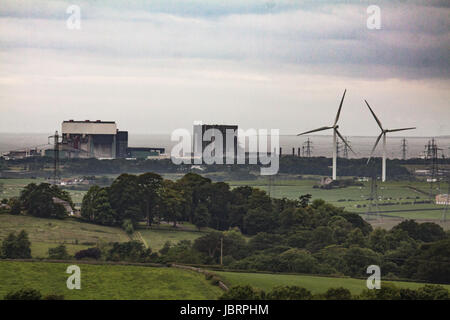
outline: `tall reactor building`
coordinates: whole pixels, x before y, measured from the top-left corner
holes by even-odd
[[[226,157],[227,153],[231,155],[232,154],[234,159],[237,157],[237,153],[238,141],[237,142],[238,126],[236,125],[229,125],[207,124],[203,124],[198,122],[194,123],[193,130],[193,153],[194,157],[202,155],[207,145],[211,144],[211,141],[203,141],[203,138],[206,131],[210,129],[214,129],[221,133],[222,137],[222,153],[224,158]],[[227,147],[227,133],[231,134],[229,143],[232,144]],[[211,140],[214,141],[215,137],[213,136]]]
[[[118,131],[115,121],[89,121],[91,120],[79,121],[69,120],[62,123],[62,134],[61,151],[65,153],[68,158],[103,158],[110,159],[127,157],[128,141],[128,131]]]

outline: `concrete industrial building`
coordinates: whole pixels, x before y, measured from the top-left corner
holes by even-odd
[[[128,146],[128,131],[118,131],[116,122],[112,121],[103,121],[99,120],[93,121],[88,120],[80,121],[69,120],[62,123],[62,140],[59,147],[59,155],[63,158],[93,158],[104,159],[127,158],[145,159],[148,157],[163,154],[166,150],[163,148],[134,148]],[[53,150],[49,150],[45,155],[53,156]]]
[[[116,123],[112,121],[89,121],[91,120],[79,121],[70,120],[62,122],[62,134],[61,151],[65,152],[69,158],[116,158],[117,146],[116,140],[118,131]]]
[[[222,149],[223,157],[226,157],[227,153],[227,149],[232,154],[235,159],[237,157],[238,137],[238,125],[220,125],[216,124],[210,125],[198,123],[193,126],[193,156],[200,156],[208,145],[212,142],[210,141],[203,141],[204,134],[207,130],[214,129],[218,130],[222,135]],[[227,147],[227,142],[226,144],[227,136],[227,131],[231,133],[233,138],[232,141],[232,145]],[[214,135],[211,140],[214,141]]]

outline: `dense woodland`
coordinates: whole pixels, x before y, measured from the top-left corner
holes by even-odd
[[[140,175],[121,174],[109,187],[92,186],[83,199],[81,214],[84,220],[92,223],[122,227],[131,234],[138,225],[144,223],[149,226],[160,223],[169,223],[175,226],[181,222],[191,222],[200,229],[209,228],[215,229],[192,242],[182,241],[176,245],[168,243],[158,253],[147,250],[138,242],[130,244],[112,244],[105,248],[93,248],[88,252],[79,253],[80,258],[86,257],[95,259],[140,261],[164,263],[175,262],[198,265],[216,265],[220,263],[220,247],[223,242],[223,265],[230,269],[301,273],[359,277],[366,277],[366,267],[373,264],[379,265],[384,276],[391,279],[402,278],[427,281],[437,283],[450,283],[450,237],[439,225],[432,223],[418,224],[414,221],[406,220],[390,230],[374,229],[357,214],[346,212],[319,199],[311,199],[311,195],[302,195],[296,200],[270,198],[264,191],[246,186],[232,189],[224,182],[214,182],[197,174],[189,173],[176,181],[166,180],[154,172]],[[51,218],[63,218],[64,214],[60,206],[49,200],[54,196],[71,202],[67,193],[47,184],[30,184],[23,191],[20,197],[11,205],[11,213],[25,213],[35,216]]]

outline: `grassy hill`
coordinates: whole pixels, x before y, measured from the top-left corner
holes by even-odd
[[[63,220],[49,219],[26,216],[19,216],[4,214],[0,216],[0,240],[3,240],[12,231],[18,232],[23,229],[28,233],[31,243],[32,255],[34,258],[39,257],[47,257],[48,252],[48,248],[55,247],[61,243],[65,243],[70,255],[78,251],[94,245],[100,242],[121,242],[130,240],[126,233],[122,229],[97,225],[81,222],[72,218],[67,218]]]
[[[25,287],[40,290],[43,295],[53,294],[64,295],[65,299],[143,299],[154,300],[177,299],[193,299],[197,300],[212,299],[217,299],[223,292],[220,288],[209,283],[203,275],[191,271],[172,268],[163,268],[139,266],[111,265],[93,265],[77,263],[81,270],[81,290],[68,290],[65,283],[70,275],[65,272],[69,264],[65,263],[31,262],[22,262],[0,261],[0,300],[9,292],[18,290]]]
[[[269,292],[274,286],[283,286],[294,285],[306,288],[315,294],[324,292],[331,287],[343,287],[349,289],[354,294],[360,294],[366,287],[366,280],[349,278],[337,278],[302,275],[271,274],[255,273],[227,272],[222,272],[214,271],[214,273],[218,274],[227,285],[235,286],[236,285],[249,285]],[[381,285],[387,282],[395,284],[398,287],[415,289],[424,285],[424,283],[405,282],[395,281],[388,281],[384,282],[382,280]],[[450,290],[450,285],[445,285],[443,286]]]

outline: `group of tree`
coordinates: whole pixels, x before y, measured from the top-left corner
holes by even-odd
[[[272,199],[263,191],[246,186],[231,189],[227,183],[221,182],[213,182],[209,179],[190,172],[177,181],[166,180],[156,173],[146,173],[141,175],[122,174],[114,180],[111,186],[102,188],[98,186],[92,186],[82,200],[81,216],[91,222],[106,225],[123,226],[125,221],[129,221],[135,226],[140,221],[146,221],[148,226],[157,221],[165,221],[176,226],[177,222],[185,221],[195,224],[198,228],[209,227],[219,230],[227,230],[233,227],[237,227],[245,234],[253,235],[258,232],[271,230],[279,225],[278,218],[283,210],[290,208],[294,210],[305,207],[304,200]]]
[[[13,232],[9,234],[6,238],[3,239],[0,250],[0,258],[5,259],[26,259],[31,258],[31,243],[29,240],[28,235],[25,230],[21,230],[17,235]]]
[[[342,287],[334,288],[329,288],[326,292],[318,294],[314,294],[310,291],[302,287],[296,286],[281,286],[275,287],[267,293],[265,291],[256,289],[248,285],[238,286],[232,287],[218,299],[223,300],[450,300],[450,292],[442,286],[438,285],[426,285],[417,289],[399,288],[391,284],[384,285],[379,289],[375,289],[371,290],[367,289],[360,294],[353,295],[348,289]]]
[[[173,262],[202,265],[218,265],[222,254],[222,262],[225,268],[235,270],[261,271],[360,277],[366,277],[368,265],[379,265],[385,279],[402,279],[420,280],[435,283],[450,283],[450,239],[440,226],[430,223],[417,224],[413,221],[405,221],[389,231],[378,229],[372,230],[360,221],[345,215],[323,216],[318,225],[310,229],[299,227],[305,221],[293,219],[286,220],[285,229],[280,228],[271,232],[260,232],[247,241],[237,228],[223,232],[211,232],[197,239],[193,242],[183,241],[174,245],[166,244],[160,252],[159,262]],[[328,212],[320,206],[313,210]]]
[[[64,296],[62,295],[55,294],[51,294],[43,296],[41,292],[38,290],[30,288],[26,288],[15,291],[12,291],[8,293],[4,296],[4,300],[64,300]]]
[[[70,207],[75,208],[74,204],[68,192],[61,189],[58,186],[45,183],[38,184],[30,183],[21,191],[20,197],[13,197],[7,200],[6,198],[1,202],[9,206],[7,213],[15,215],[25,213],[32,216],[44,218],[53,218],[62,219],[68,216],[68,212],[61,202],[65,200]]]

